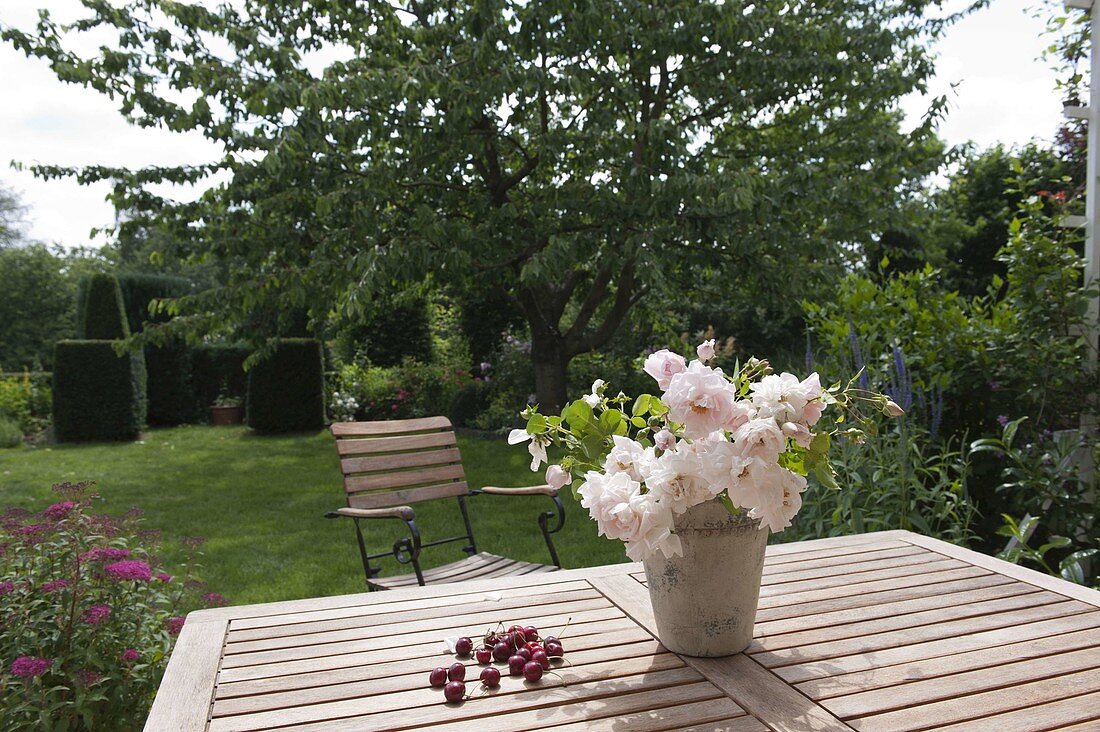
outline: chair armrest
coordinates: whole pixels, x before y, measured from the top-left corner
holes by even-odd
[[[325,514],[326,518],[348,517],[358,519],[366,519],[389,518],[410,521],[414,520],[415,516],[413,508],[408,506],[398,506],[389,508],[373,509],[362,509],[346,507],[329,512]]]
[[[494,495],[545,495],[553,497],[558,495],[558,490],[548,485],[538,485],[534,486],[514,487],[502,487],[486,486],[477,490],[482,493]]]

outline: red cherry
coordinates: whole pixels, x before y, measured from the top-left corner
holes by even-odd
[[[505,643],[511,648],[513,644],[513,636],[509,633],[504,633],[497,636],[497,644],[501,643]]]
[[[532,655],[530,651],[526,648],[522,648],[517,651],[515,655],[520,656],[524,658],[525,662],[528,662],[532,660]]]
[[[450,681],[463,681],[465,678],[466,668],[464,664],[460,663],[455,663],[450,666],[447,672],[447,676]]]
[[[545,670],[550,668],[549,658],[545,651],[537,651],[532,654],[531,662],[537,663]]]
[[[537,661],[531,661],[526,664],[523,669],[523,675],[527,681],[538,681],[542,677],[544,669]]]
[[[511,645],[503,642],[498,642],[493,648],[492,655],[495,661],[504,662],[509,658],[512,653]]]
[[[532,626],[528,626],[523,629],[524,636],[528,642],[537,641],[539,636],[537,627]]]
[[[486,687],[493,688],[499,686],[501,675],[499,670],[494,667],[489,667],[482,670],[479,678]]]
[[[509,671],[511,675],[516,676],[522,674],[525,666],[528,662],[528,660],[519,655],[513,655],[508,659]]]
[[[507,629],[507,632],[514,635],[521,635],[525,633],[525,630],[523,626],[516,624],[518,625],[513,625]]]
[[[431,687],[440,688],[445,686],[448,680],[448,675],[447,670],[441,667],[437,667],[431,671],[429,679]]]
[[[475,653],[475,657],[478,664],[486,665],[492,662],[492,650],[487,648],[480,648]]]
[[[541,640],[544,644],[555,643],[560,643],[560,641],[557,637],[553,636],[549,636]]]
[[[534,653],[535,651],[544,650],[543,644],[536,642],[529,642],[524,646],[529,652]]]
[[[545,649],[546,655],[550,658],[561,658],[564,654],[563,646],[559,643],[547,643]]]
[[[444,692],[445,697],[448,702],[457,702],[462,700],[465,695],[465,684],[460,680],[452,680],[445,685]]]
[[[460,637],[455,644],[455,651],[458,656],[468,656],[473,649],[473,641],[468,637]]]

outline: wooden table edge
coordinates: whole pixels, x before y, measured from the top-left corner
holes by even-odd
[[[904,541],[993,572],[1091,605],[1100,608],[1100,592],[1047,574],[937,539],[906,531],[900,531],[896,537]]]
[[[195,732],[207,728],[229,622],[225,619],[191,619],[196,613],[192,613],[188,617],[174,647],[144,727],[145,732]]]

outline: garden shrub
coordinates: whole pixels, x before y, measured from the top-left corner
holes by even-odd
[[[6,417],[15,423],[24,435],[32,435],[45,428],[49,422],[51,406],[51,396],[49,384],[50,373],[24,371],[23,373],[0,376],[0,417]]]
[[[0,413],[0,448],[11,448],[19,446],[22,442],[23,438],[23,432],[19,424],[15,420]]]
[[[236,345],[208,344],[197,346],[191,350],[190,376],[190,387],[194,397],[194,410],[199,415],[207,415],[210,407],[219,396],[244,399],[247,392],[248,375],[242,366],[252,351],[248,347]]]
[[[488,383],[481,381],[468,383],[456,391],[451,400],[448,415],[455,427],[473,427],[477,417],[487,410],[489,406],[490,389]]]
[[[436,364],[427,364],[407,359],[398,367],[383,367],[346,364],[333,376],[329,397],[330,415],[334,421],[368,421],[413,418],[443,414],[460,390],[472,382],[468,370]]]
[[[255,364],[249,371],[246,407],[248,425],[258,432],[272,433],[317,430],[325,423],[325,392],[321,343],[314,339],[284,339],[279,341],[273,353],[267,358]]]
[[[59,341],[55,347],[53,382],[53,419],[56,439],[61,442],[72,441],[127,440],[136,438],[144,425],[147,406],[145,392],[146,378],[144,356],[140,351],[129,351],[120,356],[114,351],[115,341],[100,340],[96,341]]]
[[[89,278],[84,297],[82,317],[78,324],[78,338],[85,340],[116,340],[128,337],[131,331],[129,327],[121,291],[117,278],[109,274],[100,273],[93,275]]]
[[[130,272],[117,275],[129,328],[132,333],[141,332],[147,323],[158,323],[168,321],[168,316],[158,313],[150,313],[149,304],[156,299],[180,297],[189,293],[191,289],[190,282],[186,278],[150,273]]]
[[[192,422],[196,416],[196,396],[191,386],[192,350],[182,338],[174,338],[162,344],[147,344],[144,349],[147,374],[147,394],[148,400],[147,421],[151,426],[172,426]]]
[[[90,509],[95,496],[90,484],[65,484],[54,486],[60,500],[39,513],[9,508],[0,518],[0,591],[0,712],[6,729],[133,730],[141,729],[187,610],[226,603],[216,592],[197,597],[204,584],[190,574],[200,540],[185,541],[188,559],[181,572],[168,572],[154,560],[158,548],[140,528],[137,510],[121,518],[93,514]]]
[[[335,344],[336,354],[346,363],[361,363],[369,361],[372,365],[385,367],[398,366],[407,358],[426,363],[433,359],[432,315],[427,297],[411,292],[380,297],[358,321],[339,323]]]

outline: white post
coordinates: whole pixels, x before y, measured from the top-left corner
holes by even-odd
[[[1097,186],[1100,181],[1100,52],[1100,2],[1094,0],[1090,4],[1090,69],[1087,144],[1086,225],[1084,283],[1088,285],[1100,282],[1100,255],[1097,248],[1097,228],[1100,223],[1100,191]],[[1091,373],[1095,372],[1100,341],[1100,298],[1094,297],[1089,300],[1085,333],[1087,348],[1085,368]],[[1093,399],[1083,411],[1080,425],[1082,433],[1087,439],[1095,435],[1097,426],[1097,403]],[[1082,480],[1091,482],[1095,471],[1090,450],[1086,450],[1089,454],[1083,462]]]

